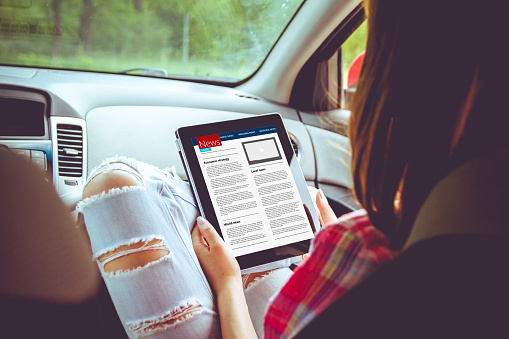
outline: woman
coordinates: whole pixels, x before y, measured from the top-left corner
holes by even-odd
[[[368,276],[378,267],[392,258],[405,243],[416,215],[432,187],[454,168],[489,151],[506,148],[509,144],[502,118],[508,77],[508,49],[502,44],[508,31],[506,17],[499,1],[481,4],[458,1],[418,2],[389,0],[368,2],[368,39],[364,64],[355,99],[350,126],[355,193],[365,210],[344,216],[338,220],[321,193],[316,197],[322,220],[328,226],[317,235],[309,258],[293,274],[287,269],[275,270],[244,290],[239,266],[211,225],[200,217],[189,238],[196,211],[192,205],[188,186],[173,179],[174,174],[126,159],[110,161],[97,171],[84,192],[85,199],[78,209],[82,212],[97,260],[126,330],[133,336],[218,337],[220,331],[224,338],[255,337],[263,325],[266,337],[291,337],[331,303]],[[278,292],[272,300],[262,322],[267,296]],[[191,245],[196,253],[207,280],[196,263]],[[168,265],[165,271],[158,271],[162,265]]]

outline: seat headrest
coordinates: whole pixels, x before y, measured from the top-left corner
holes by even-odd
[[[96,264],[91,260],[92,254],[83,229],[76,229],[74,220],[57,195],[52,184],[46,181],[43,176],[25,160],[5,150],[0,150],[0,270],[2,277],[0,281],[0,296],[5,296],[52,303],[76,305],[95,298],[100,288],[100,277]]]
[[[462,165],[453,171],[438,183],[432,190],[422,206],[417,216],[404,248],[405,249],[422,240],[440,235],[453,234],[489,234],[496,235],[509,233],[509,148],[469,162]]]

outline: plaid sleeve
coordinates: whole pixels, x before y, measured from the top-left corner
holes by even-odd
[[[328,225],[318,233],[314,240],[311,253],[308,259],[294,271],[293,275],[281,290],[270,302],[265,316],[264,334],[265,338],[287,338],[292,337],[332,303],[372,273],[380,266],[394,257],[396,253],[388,249],[389,241],[384,234],[372,226],[364,209],[341,216],[336,223]]]

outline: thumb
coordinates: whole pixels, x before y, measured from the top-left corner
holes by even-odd
[[[319,212],[319,217],[321,217],[322,225],[323,228],[326,225],[337,221],[337,218],[334,212],[328,202],[322,190],[320,189],[317,194],[317,197],[316,202]]]
[[[195,226],[192,231],[191,236],[193,248],[194,248],[196,253],[200,252],[204,250],[207,251],[209,250],[209,246],[205,239],[201,233],[199,227]]]
[[[223,241],[215,229],[207,220],[200,216],[197,219],[197,226],[201,234],[210,247],[212,247],[219,243],[222,243]]]

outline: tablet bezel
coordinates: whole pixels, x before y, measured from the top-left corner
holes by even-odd
[[[179,151],[189,180],[192,186],[201,213],[214,227],[223,239],[221,230],[199,162],[197,158],[192,140],[194,138],[211,135],[227,133],[270,126],[275,126],[277,134],[281,143],[284,155],[289,166],[292,161],[297,161],[295,154],[282,119],[281,115],[277,113],[272,113],[251,117],[212,123],[202,125],[184,126],[175,131],[176,136],[181,148]],[[245,269],[293,257],[306,253],[309,248],[310,240],[303,240],[295,243],[240,256],[236,257],[241,269]],[[274,254],[288,246],[292,246],[292,250],[299,252],[299,254],[278,255]],[[302,176],[302,182],[306,183],[301,171],[297,175]],[[298,179],[292,171],[297,186],[298,184]]]

